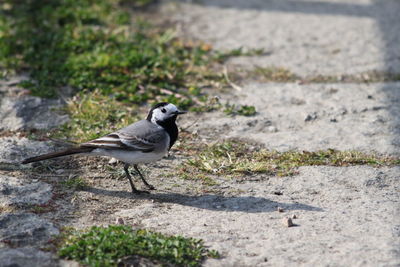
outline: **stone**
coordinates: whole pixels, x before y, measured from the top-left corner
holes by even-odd
[[[286,217],[282,219],[282,221],[283,225],[287,227],[291,227],[294,226],[292,219],[293,218]]]
[[[30,246],[44,244],[50,240],[54,236],[59,234],[59,230],[50,222],[34,214],[30,213],[23,213],[19,212],[17,213],[7,213],[0,215],[0,243],[4,244],[8,244],[12,246]]]
[[[316,117],[318,117],[316,112],[314,112],[312,113],[307,115],[305,119],[304,120],[305,122],[312,121],[316,119],[318,118]]]
[[[29,76],[25,74],[20,74],[12,77],[8,77],[0,79],[0,94],[3,94],[9,96],[14,95],[14,96],[23,94],[27,91],[26,89],[19,86],[20,83],[29,80]]]
[[[57,261],[56,257],[50,253],[41,251],[35,248],[28,247],[26,248],[4,248],[0,249],[0,266],[9,267],[23,267],[27,266],[32,267],[49,267],[60,266]]]
[[[12,177],[10,176],[0,175],[0,203],[3,205],[38,205],[47,203],[51,199],[52,195],[52,186],[46,183],[38,181],[33,182],[25,179]]]
[[[116,219],[116,220],[115,224],[124,225],[125,223],[123,218],[119,217]]]
[[[0,130],[18,131],[19,130],[46,129],[53,128],[67,122],[69,116],[57,114],[54,109],[62,107],[63,103],[61,100],[45,99],[28,95],[24,95],[19,97],[11,96],[4,96],[0,103]]]
[[[50,151],[50,146],[49,142],[43,142],[30,140],[26,138],[8,137],[0,137],[0,163],[4,163],[11,164],[20,163],[23,159],[37,155],[46,153]]]

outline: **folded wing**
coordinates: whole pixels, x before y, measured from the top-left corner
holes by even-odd
[[[144,133],[136,132],[131,129],[127,129],[129,130],[120,131],[113,133],[107,135],[90,141],[82,144],[81,147],[87,147],[109,149],[119,149],[126,150],[147,152],[151,152],[157,149],[163,141],[162,141],[165,137],[165,133],[161,130],[154,130]]]

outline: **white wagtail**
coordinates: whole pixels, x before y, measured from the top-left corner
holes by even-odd
[[[134,123],[117,131],[96,139],[83,143],[78,146],[62,151],[50,153],[29,158],[21,162],[24,164],[74,154],[79,154],[93,156],[106,156],[115,158],[125,163],[124,168],[125,173],[130,183],[133,193],[148,192],[146,191],[140,191],[135,188],[128,170],[130,164],[132,165],[145,185],[151,190],[155,189],[152,185],[148,184],[139,170],[137,164],[154,162],[160,159],[166,154],[176,141],[178,136],[178,129],[176,123],[177,115],[187,113],[179,110],[176,106],[172,104],[163,102],[155,105],[150,111],[146,119]]]

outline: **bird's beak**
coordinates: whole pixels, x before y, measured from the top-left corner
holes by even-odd
[[[177,110],[178,111],[174,112],[174,114],[179,115],[187,113],[187,111],[183,111]]]

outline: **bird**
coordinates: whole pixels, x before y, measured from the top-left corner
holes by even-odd
[[[132,165],[146,187],[151,190],[156,189],[147,182],[139,170],[138,165],[157,161],[167,154],[178,138],[178,129],[176,122],[178,115],[187,113],[178,109],[173,103],[161,102],[153,106],[145,119],[136,122],[116,131],[96,139],[82,143],[75,147],[60,151],[45,154],[25,159],[20,163],[25,164],[64,156],[77,154],[93,156],[106,156],[114,158],[124,163],[124,171],[134,194],[149,193],[148,191],[143,191],[136,189],[129,172],[129,167]]]

